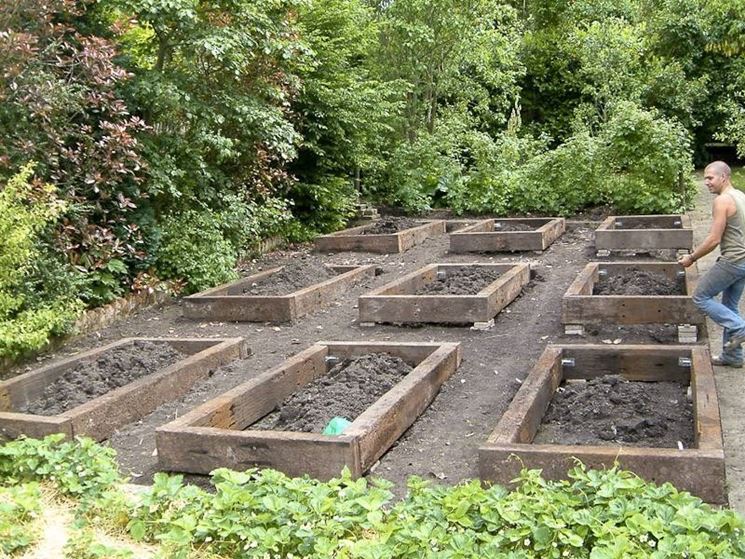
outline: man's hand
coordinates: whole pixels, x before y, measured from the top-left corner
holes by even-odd
[[[692,256],[693,255],[687,254],[678,259],[678,263],[684,267],[686,268],[691,266],[695,261]]]

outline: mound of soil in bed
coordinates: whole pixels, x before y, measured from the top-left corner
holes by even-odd
[[[616,222],[614,225],[613,229],[618,230],[639,230],[648,229],[652,230],[661,229],[682,229],[682,225],[675,225],[669,224],[663,225],[646,222],[642,222],[634,221],[628,222],[621,220],[621,226]]]
[[[530,231],[535,231],[538,227],[531,225],[517,222],[501,221],[495,221],[495,225],[494,232],[511,232]]]
[[[478,267],[468,268],[451,270],[447,270],[444,278],[438,278],[416,291],[415,295],[436,295],[440,294],[455,295],[474,295],[493,282],[502,274],[499,271]]]
[[[411,371],[412,367],[399,358],[383,353],[371,353],[338,363],[325,375],[306,385],[300,390],[285,400],[280,407],[249,427],[252,430],[274,430],[304,432],[322,432],[328,422],[335,416],[344,417],[351,422]]]
[[[386,217],[381,219],[369,227],[361,231],[362,235],[383,234],[390,234],[420,226],[422,223],[413,219],[402,217]]]
[[[661,295],[665,296],[676,295],[685,295],[685,280],[683,276],[672,279],[664,273],[654,272],[632,267],[618,274],[614,274],[594,284],[593,289],[593,295]]]
[[[618,375],[605,375],[584,382],[565,384],[556,391],[533,442],[543,444],[622,445],[646,447],[676,448],[680,440],[687,449],[693,444],[693,426],[692,405],[687,398],[687,386],[674,382],[645,382],[627,381]]]
[[[62,376],[45,388],[41,397],[28,405],[22,412],[40,415],[57,415],[157,371],[187,356],[166,342],[136,341],[129,345],[115,348],[102,354],[94,361],[80,364],[66,372]]]
[[[335,277],[336,273],[317,260],[306,258],[301,258],[285,265],[280,271],[244,288],[243,293],[247,295],[261,295],[268,296],[288,294]]]

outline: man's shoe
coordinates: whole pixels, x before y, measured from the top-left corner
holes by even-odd
[[[743,367],[744,363],[743,361],[731,361],[725,358],[721,355],[716,355],[711,357],[711,362],[713,365],[737,368]]]
[[[727,343],[723,347],[725,351],[729,351],[739,349],[744,342],[745,344],[745,332],[740,334],[731,336]]]

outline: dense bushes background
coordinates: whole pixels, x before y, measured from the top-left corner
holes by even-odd
[[[495,0],[133,0],[23,0],[0,3],[0,184],[11,207],[28,207],[30,196],[45,192],[63,203],[30,229],[22,252],[10,241],[0,245],[0,292],[19,302],[0,308],[1,358],[41,346],[84,306],[96,306],[158,279],[176,279],[191,292],[231,278],[236,261],[262,238],[278,234],[298,241],[345,225],[358,196],[415,212],[445,204],[458,212],[570,214],[590,205],[609,204],[621,212],[669,212],[681,209],[688,201],[693,163],[700,161],[706,141],[734,142],[745,156],[744,2],[689,0],[553,0],[546,2]],[[32,177],[25,165],[36,162]],[[28,193],[19,184],[36,185]]]

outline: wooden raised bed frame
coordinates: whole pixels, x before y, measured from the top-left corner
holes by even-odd
[[[429,238],[444,234],[446,230],[445,220],[423,221],[421,225],[390,234],[362,234],[361,232],[375,224],[372,223],[317,237],[315,241],[316,251],[325,252],[359,251],[385,254],[400,253],[407,250]]]
[[[355,282],[364,277],[373,277],[375,273],[375,265],[361,266],[329,266],[338,276],[285,295],[243,295],[243,288],[281,271],[282,267],[272,269],[184,298],[183,314],[186,318],[224,321],[271,322],[292,322],[303,316],[332,303]]]
[[[541,468],[546,479],[565,479],[568,470],[575,466],[575,457],[591,468],[611,468],[617,460],[622,468],[632,471],[644,479],[657,483],[670,482],[678,488],[692,493],[711,503],[723,504],[727,502],[723,445],[718,402],[709,352],[704,347],[623,345],[616,346],[578,345],[557,346],[549,345],[518,391],[509,407],[488,439],[479,449],[480,476],[483,480],[505,484],[516,477],[521,468]],[[556,389],[564,379],[587,379],[607,374],[620,374],[629,380],[690,382],[693,400],[695,448],[680,450],[676,448],[647,448],[624,446],[608,446],[531,444]]]
[[[435,263],[418,270],[388,284],[368,294],[359,297],[359,315],[360,323],[384,322],[389,323],[447,323],[456,324],[488,322],[515,298],[530,279],[530,271],[528,263],[508,264],[485,264],[477,263],[451,264]],[[499,271],[501,275],[493,282],[477,293],[470,295],[415,295],[415,291],[437,279],[438,274],[463,268],[482,268]]]
[[[429,405],[442,385],[459,366],[461,359],[460,343],[319,342],[274,368],[206,403],[174,421],[157,429],[156,438],[160,467],[167,470],[205,474],[220,466],[240,470],[258,466],[275,468],[291,476],[308,475],[321,479],[329,479],[339,475],[344,466],[348,467],[354,477],[359,477],[377,461]],[[386,352],[402,359],[416,368],[353,421],[340,436],[325,436],[321,434],[264,430],[244,430],[267,414],[302,386],[325,374],[328,370],[327,357],[332,356],[342,359],[372,352]]]
[[[565,218],[505,218],[481,220],[475,224],[457,231],[450,234],[450,253],[477,252],[532,251],[543,251],[565,232]],[[534,227],[534,231],[499,231],[495,225],[500,222],[522,224]]]
[[[669,249],[690,250],[693,245],[693,232],[689,215],[673,215],[621,216],[608,216],[595,231],[595,249],[603,254],[613,250],[646,250]],[[623,225],[644,225],[645,229],[624,229]]]
[[[699,279],[696,265],[685,269],[677,263],[653,262],[598,262],[588,264],[569,287],[562,300],[562,323],[567,334],[582,334],[583,326],[587,324],[676,324],[689,329],[695,324],[693,338],[685,340],[695,342],[697,329],[705,328],[705,315],[693,304],[692,297]],[[600,281],[601,274],[607,274],[609,278],[632,267],[665,274],[674,280],[680,272],[685,274],[685,295],[593,295],[594,285]]]
[[[250,352],[242,338],[193,338],[125,338],[120,340],[43,367],[0,383],[0,438],[14,438],[18,436],[41,437],[54,433],[63,433],[69,437],[81,435],[90,437],[98,441],[106,439],[120,427],[142,418],[164,403],[175,400],[186,394],[194,383],[209,376],[211,371],[236,359],[246,357]],[[78,364],[95,360],[105,352],[139,341],[168,342],[173,348],[190,355],[166,367],[57,415],[46,416],[14,412],[41,396],[45,388]]]

